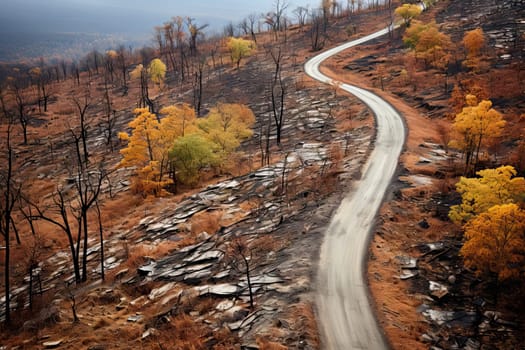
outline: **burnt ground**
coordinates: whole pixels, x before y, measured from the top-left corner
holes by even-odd
[[[368,110],[354,99],[312,82],[301,74],[302,64],[309,55],[306,32],[296,28],[282,45],[284,78],[287,88],[285,121],[281,146],[275,145],[275,129],[270,120],[267,84],[274,68],[264,45],[274,45],[273,39],[261,35],[258,53],[245,61],[238,70],[226,63],[208,71],[204,87],[204,110],[219,102],[246,102],[256,114],[255,136],[242,146],[242,150],[221,173],[204,174],[199,188],[180,188],[176,195],[159,198],[145,198],[129,191],[131,169],[117,169],[104,186],[102,208],[104,220],[106,281],[100,282],[100,242],[95,234],[88,241],[89,281],[75,287],[63,235],[52,226],[38,222],[39,237],[26,237],[23,246],[14,248],[17,263],[12,274],[15,329],[2,333],[2,345],[9,349],[57,347],[72,349],[126,349],[131,347],[162,348],[175,341],[182,346],[188,342],[199,348],[262,348],[279,344],[293,348],[313,349],[319,346],[312,295],[318,253],[325,226],[353,179],[357,177],[373,141],[373,119]],[[114,169],[120,159],[118,141],[113,152],[104,144],[102,77],[82,75],[79,86],[71,78],[54,86],[54,98],[47,113],[38,116],[40,122],[29,127],[29,146],[17,145],[16,151],[23,177],[34,179],[28,186],[29,191],[44,204],[52,201],[51,193],[57,185],[71,183],[71,175],[64,166],[72,151],[67,129],[76,114],[71,98],[82,96],[86,88],[90,91],[90,121],[88,146],[93,158],[103,159],[108,169]],[[241,237],[252,249],[254,263],[250,266],[255,305],[250,308],[246,276],[236,270],[228,249],[233,237]],[[126,95],[117,83],[111,89],[117,120],[115,132],[125,130],[138,100],[139,87],[133,82]],[[158,107],[192,99],[190,88],[168,80],[166,88],[152,88],[152,97]],[[36,291],[33,311],[28,310],[29,290],[25,249],[38,249],[40,261],[35,271]],[[270,165],[262,166],[260,151],[270,125]],[[74,302],[79,321],[74,323],[70,306]]]
[[[174,197],[146,200],[129,192],[129,170],[115,172],[111,187],[113,194],[104,201],[106,224],[106,263],[109,277],[105,283],[98,282],[98,259],[100,247],[96,239],[90,240],[90,281],[81,288],[63,286],[62,280],[72,280],[66,252],[50,253],[63,245],[63,237],[52,228],[41,225],[46,234],[40,277],[44,292],[38,303],[46,306],[30,314],[21,307],[27,303],[27,276],[22,257],[14,270],[17,324],[33,319],[18,331],[3,332],[2,344],[10,348],[39,348],[57,341],[62,348],[116,349],[133,347],[162,348],[174,341],[206,347],[261,348],[283,344],[291,348],[317,348],[319,340],[315,327],[312,287],[323,228],[352,178],[359,177],[359,165],[364,162],[373,137],[372,118],[363,106],[332,89],[320,86],[299,75],[302,63],[310,54],[305,33],[296,28],[285,46],[288,98],[283,144],[280,148],[272,142],[271,164],[261,168],[259,150],[268,120],[268,104],[264,86],[273,67],[261,41],[257,56],[246,61],[238,71],[226,64],[209,73],[205,83],[204,102],[207,109],[219,101],[248,103],[257,115],[256,135],[242,147],[244,152],[227,172],[203,177],[203,188],[183,189]],[[339,57],[331,70],[352,64],[354,68],[336,73],[364,84],[384,95],[406,115],[410,133],[399,181],[395,183],[392,198],[384,207],[372,245],[369,278],[380,319],[395,348],[461,347],[512,348],[519,346],[523,321],[516,308],[504,306],[512,297],[499,297],[497,306],[483,284],[462,268],[456,253],[462,239],[456,228],[442,218],[452,200],[447,196],[454,182],[449,170],[453,161],[443,145],[443,136],[431,126],[444,122],[440,116],[450,113],[442,76],[417,70],[408,86],[397,77],[406,54],[398,35],[396,45],[383,41],[353,50],[350,57]],[[72,96],[83,92],[71,80],[56,88],[57,101],[41,119],[48,123],[30,128],[30,147],[17,147],[26,178],[36,178],[30,189],[45,198],[56,182],[67,181],[68,175],[56,160],[67,156],[63,118],[74,115],[69,102]],[[256,308],[250,309],[245,277],[232,269],[224,252],[233,236],[243,236],[248,243],[264,247],[253,272]],[[514,59],[499,67],[503,78],[477,77],[490,82],[490,90],[500,93],[500,107],[515,121],[523,109],[520,97],[505,92],[517,91]],[[117,106],[118,130],[125,130],[138,96],[138,86],[132,86],[127,97],[116,86],[113,92]],[[191,88],[168,83],[168,88],[153,93],[159,107],[181,101],[191,102]],[[102,138],[102,128],[93,121],[91,147],[107,157],[108,167],[119,162],[118,153],[108,153]],[[386,18],[372,13],[353,19],[358,35],[386,23]],[[383,80],[385,89],[406,100],[404,105],[380,89],[377,64],[395,64]],[[349,37],[347,21],[336,22],[327,47]],[[441,16],[450,6],[459,6],[458,13],[466,13],[461,1],[445,1],[424,17]],[[76,300],[80,322],[72,324],[71,301]],[[101,80],[82,78],[101,92]],[[100,115],[104,106],[95,102],[92,113]],[[459,22],[474,26],[467,16]],[[418,259],[415,269],[409,257]],[[460,27],[450,22],[450,29]],[[32,155],[47,154],[38,159]]]

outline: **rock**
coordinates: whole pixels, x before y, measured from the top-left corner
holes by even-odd
[[[234,296],[238,294],[241,290],[239,286],[231,284],[225,284],[209,285],[199,286],[195,288],[199,293],[199,295],[206,295],[227,296]]]
[[[140,276],[151,276],[154,272],[155,270],[156,262],[152,260],[151,261],[137,268],[137,271]]]
[[[103,344],[94,344],[96,345],[92,345],[87,348],[87,350],[107,350],[107,345]]]
[[[135,323],[140,322],[143,318],[143,316],[139,314],[135,315],[134,315],[127,318],[127,322],[130,322]]]
[[[115,280],[118,280],[122,278],[122,277],[128,273],[129,269],[128,268],[124,268],[126,269],[123,269],[119,271],[115,274]]]
[[[146,339],[152,335],[156,335],[158,331],[154,328],[150,328],[143,332],[143,333],[141,337],[142,340]]]
[[[450,275],[448,278],[448,282],[451,284],[455,284],[456,282],[456,276],[454,275]]]
[[[159,305],[163,306],[171,302],[173,299],[178,298],[182,295],[183,291],[182,289],[172,294],[169,294],[161,299],[158,303],[159,303]]]
[[[232,308],[235,304],[236,303],[232,300],[223,300],[217,305],[215,309],[218,311],[223,312]]]
[[[422,312],[423,315],[428,318],[436,324],[440,326],[444,325],[446,323],[452,326],[467,328],[472,326],[476,322],[477,318],[476,312],[464,311],[444,311],[432,309],[429,309]]]
[[[230,276],[231,272],[231,269],[227,269],[227,270],[222,271],[214,275],[213,278],[215,280],[219,280]]]
[[[161,287],[151,290],[150,294],[148,295],[148,299],[151,300],[157,299],[158,298],[162,296],[175,287],[175,282],[171,282]]]
[[[430,294],[440,299],[447,295],[448,293],[448,288],[445,286],[437,282],[431,281],[429,281],[429,286]]]
[[[148,300],[145,295],[141,295],[141,296],[131,301],[130,304],[134,306],[139,306],[139,307],[144,305]]]
[[[434,340],[431,336],[425,333],[421,337],[421,341],[427,343],[432,343]]]
[[[402,271],[399,277],[402,280],[406,280],[417,276],[419,273],[418,271],[406,270],[402,270]]]
[[[212,250],[204,252],[197,250],[192,256],[188,257],[183,260],[185,262],[189,262],[194,263],[220,259],[225,254],[221,251],[217,250]]]
[[[417,260],[418,259],[407,256],[396,256],[396,258],[399,262],[401,268],[404,269],[417,269]]]
[[[204,231],[200,233],[199,233],[197,237],[199,241],[204,241],[208,240],[211,236],[210,234]]]
[[[52,341],[45,342],[42,344],[45,349],[51,349],[56,348],[62,344],[63,340],[61,338],[60,340]]]
[[[188,284],[197,284],[203,280],[208,278],[212,276],[212,274],[213,274],[211,270],[201,270],[203,271],[198,271],[188,274],[186,274],[182,280]]]
[[[466,343],[463,349],[466,350],[476,350],[480,349],[481,346],[479,342],[473,339],[469,338]]]
[[[235,321],[243,319],[249,314],[249,310],[242,306],[238,305],[237,305],[225,311],[225,316],[229,318],[230,320]]]
[[[258,275],[260,276],[255,276],[251,278],[251,283],[252,285],[259,284],[267,284],[282,283],[285,281],[281,278],[276,276],[266,275]]]
[[[428,223],[426,219],[424,219],[418,223],[419,227],[424,228],[422,229],[426,229],[430,228],[430,224]]]
[[[115,306],[116,310],[119,311],[125,309],[127,307],[127,303],[123,302],[119,303],[119,304]]]

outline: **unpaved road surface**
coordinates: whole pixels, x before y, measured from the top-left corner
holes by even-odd
[[[324,349],[344,350],[355,349],[381,350],[389,348],[378,326],[369,301],[367,284],[364,274],[371,231],[375,223],[375,219],[387,189],[395,172],[405,139],[405,130],[402,118],[394,108],[375,94],[352,85],[342,83],[341,88],[353,94],[369,106],[376,115],[377,133],[373,151],[363,169],[361,179],[355,183],[354,189],[343,201],[331,221],[322,246],[318,276],[318,293],[317,302],[319,321]],[[305,72],[313,78],[326,83],[334,83],[332,79],[322,74],[319,70],[320,63],[329,57],[349,48],[386,34],[388,30],[383,30],[324,52],[305,63]]]

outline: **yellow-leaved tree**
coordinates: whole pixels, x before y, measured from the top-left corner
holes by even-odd
[[[160,114],[164,116],[160,120],[162,130],[165,129],[166,136],[171,139],[172,144],[175,138],[196,132],[197,130],[196,119],[197,121],[195,110],[187,104],[179,104],[165,107],[160,110]]]
[[[403,19],[406,26],[409,27],[412,19],[413,19],[421,14],[422,10],[420,6],[416,4],[407,4],[407,3],[395,9],[395,14],[399,16]]]
[[[479,161],[480,151],[490,145],[496,138],[500,136],[506,123],[502,116],[499,112],[492,108],[492,102],[489,100],[483,100],[478,103],[475,95],[466,95],[466,105],[460,113],[456,115],[452,128],[453,134],[453,139],[450,143],[450,146],[458,149],[463,152],[465,160],[465,173],[467,174],[477,167]]]
[[[475,269],[478,275],[494,276],[499,281],[523,277],[525,262],[525,211],[521,210],[516,204],[509,204],[495,205],[469,222],[465,228],[465,242],[460,252],[467,267]]]
[[[236,64],[236,67],[239,68],[241,60],[246,57],[250,56],[256,47],[255,42],[241,38],[230,37],[227,42],[227,47],[230,53],[230,57],[232,61],[232,63]]]
[[[462,225],[470,221],[478,215],[487,211],[493,206],[514,203],[522,203],[525,197],[525,178],[521,177],[515,177],[517,171],[511,166],[502,166],[495,169],[487,169],[476,172],[479,177],[473,178],[461,177],[459,182],[456,185],[456,191],[462,195],[462,203],[451,207],[449,214],[450,219],[454,222]]]
[[[235,151],[242,141],[250,137],[253,133],[251,129],[255,120],[254,114],[248,107],[238,104],[220,104],[216,107],[211,109],[209,114],[203,118],[197,119],[193,108],[186,104],[164,107],[157,116],[144,107],[135,110],[136,117],[129,125],[131,129],[131,134],[123,133],[119,134],[120,139],[128,143],[126,147],[120,151],[123,156],[120,167],[135,167],[135,175],[132,182],[132,188],[136,193],[159,195],[163,194],[167,186],[175,186],[177,181],[184,184],[193,186],[199,182],[199,172],[205,168],[213,168],[227,163],[231,154]]]
[[[222,153],[221,158],[225,158],[239,146],[241,142],[247,139],[253,135],[252,127],[255,121],[255,117],[252,111],[247,106],[240,104],[220,104],[216,107],[211,109],[208,115],[204,118],[200,119],[198,123],[199,127],[204,133],[205,137],[217,145],[218,152]]]
[[[424,23],[419,21],[415,21],[406,31],[403,38],[404,44],[413,49],[415,54],[416,59],[423,59],[426,65],[431,65],[437,68],[445,69],[450,58],[449,52],[452,45],[451,39],[447,34],[440,32],[436,22]]]
[[[166,177],[166,171],[168,160],[168,150],[163,151],[162,142],[162,132],[158,118],[146,108],[139,108],[134,111],[137,117],[128,124],[132,130],[131,135],[124,132],[119,133],[119,138],[124,141],[127,141],[127,147],[119,152],[124,156],[119,166],[126,167],[135,167],[137,176],[133,178],[132,184],[132,188],[136,193],[152,194],[159,195],[164,187],[173,181]]]
[[[187,105],[164,107],[160,112],[166,115],[161,119],[144,107],[135,110],[136,118],[128,124],[132,130],[131,135],[124,133],[119,134],[120,139],[128,142],[127,147],[121,150],[123,157],[120,165],[124,167],[131,166],[136,168],[136,174],[132,183],[132,189],[138,193],[160,195],[165,187],[175,182],[175,169],[170,154],[171,148],[178,137],[184,136],[185,132],[198,130],[195,124],[196,119],[194,110]]]
[[[159,59],[155,57],[150,63],[148,67],[148,73],[150,78],[152,82],[160,86],[164,83],[167,68],[165,64]]]

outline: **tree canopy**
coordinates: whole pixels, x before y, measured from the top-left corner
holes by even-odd
[[[176,139],[170,153],[170,157],[174,160],[177,171],[177,178],[182,182],[189,185],[194,185],[198,183],[199,175],[199,171],[204,168],[214,166],[221,160],[215,152],[216,146],[213,142],[201,135],[196,133],[193,133]]]
[[[469,222],[466,226],[465,233],[465,243],[459,253],[464,257],[464,262],[467,267],[475,269],[478,275],[495,275],[499,281],[521,277],[525,266],[525,211],[521,210],[516,204],[509,204],[495,205]]]
[[[466,95],[466,105],[460,113],[456,115],[452,128],[454,134],[453,139],[450,143],[450,146],[459,149],[464,153],[465,161],[465,172],[468,173],[473,165],[474,169],[478,164],[480,152],[483,148],[489,146],[494,139],[500,136],[506,123],[502,116],[499,112],[492,108],[492,102],[489,100],[483,100],[478,103],[475,95]]]
[[[148,73],[150,78],[152,82],[158,85],[160,85],[164,83],[166,72],[167,67],[166,66],[160,59],[156,58],[150,62],[150,63],[148,67]]]
[[[401,4],[403,5],[395,9],[395,14],[399,16],[403,19],[406,26],[410,26],[411,20],[420,15],[422,11],[422,8],[417,4]]]
[[[172,182],[172,179],[166,179],[165,175],[168,164],[168,160],[169,142],[165,136],[166,129],[162,129],[159,121],[156,115],[152,113],[146,108],[135,109],[136,118],[129,123],[129,126],[132,130],[131,135],[123,132],[118,135],[120,139],[127,142],[127,147],[122,149],[120,153],[124,156],[120,164],[123,167],[130,166],[135,167],[137,175],[132,184],[132,188],[135,192],[144,193],[151,193],[157,195],[161,193],[163,187]]]
[[[445,68],[449,59],[449,53],[452,43],[449,36],[439,31],[438,25],[434,22],[424,23],[419,21],[415,21],[406,31],[403,38],[404,44],[413,49],[416,57],[424,60],[426,64],[429,64],[437,68]]]
[[[456,190],[462,195],[462,203],[451,207],[449,214],[450,219],[459,224],[465,224],[476,216],[487,211],[491,206],[523,202],[525,191],[525,179],[522,177],[514,177],[517,171],[511,166],[502,166],[495,169],[487,169],[476,172],[479,177],[473,178],[461,177],[459,182],[456,185]]]
[[[238,147],[243,140],[247,139],[253,135],[251,128],[255,121],[255,117],[252,111],[247,106],[236,104],[220,104],[216,107],[211,109],[207,117],[200,120],[198,124],[200,129],[202,130],[208,139],[218,146],[218,150],[226,155],[230,153]]]
[[[463,38],[462,42],[467,52],[467,57],[464,63],[464,65],[475,70],[480,67],[481,50],[485,44],[485,39],[483,30],[480,28],[478,28],[473,30],[466,32]]]
[[[246,57],[250,56],[255,48],[255,42],[241,38],[230,37],[227,42],[227,47],[229,51],[232,62],[239,68],[241,60]]]
[[[119,134],[120,139],[127,142],[127,146],[120,151],[123,156],[120,166],[125,167],[135,167],[135,174],[132,184],[132,189],[138,193],[159,195],[163,193],[166,186],[174,184],[176,180],[187,185],[196,185],[199,180],[199,171],[207,167],[216,167],[224,163],[242,142],[253,134],[251,128],[255,120],[253,113],[247,106],[236,104],[220,104],[216,107],[212,108],[207,116],[197,119],[193,108],[186,104],[180,104],[166,107],[160,110],[159,117],[145,108],[135,109],[136,118],[129,125],[132,134],[124,133]]]

